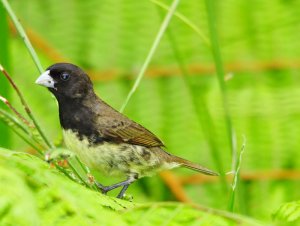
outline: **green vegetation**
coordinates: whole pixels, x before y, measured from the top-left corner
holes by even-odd
[[[156,224],[163,225],[190,225],[194,224],[209,225],[213,224],[224,225],[263,225],[263,224],[241,216],[220,211],[209,210],[203,207],[169,202],[161,203],[159,202],[155,203],[139,204],[108,197],[97,192],[86,189],[78,184],[68,180],[48,165],[37,158],[28,154],[1,149],[0,156],[0,161],[1,165],[0,172],[1,183],[5,182],[6,186],[1,187],[0,208],[1,225],[70,225],[152,225]]]
[[[115,0],[67,1],[12,1],[0,0],[0,64],[6,69],[0,79],[0,135],[0,216],[0,225],[196,225],[299,225],[300,173],[299,135],[300,121],[299,89],[300,47],[298,28],[300,24],[300,5],[298,1],[240,1],[236,0],[214,1],[163,1],[151,0],[120,2]],[[114,199],[115,192],[104,197],[90,182],[89,171],[77,158],[71,158],[67,165],[58,158],[49,164],[44,161],[44,155],[51,152],[51,157],[67,151],[63,147],[56,103],[49,93],[33,83],[43,69],[54,62],[68,61],[83,67],[91,76],[97,92],[105,101],[148,128],[164,140],[170,152],[202,164],[223,174],[220,178],[205,177],[186,170],[177,170],[141,180],[129,188],[127,195],[129,201]],[[104,184],[116,183],[117,178],[109,178],[92,171],[93,175]]]

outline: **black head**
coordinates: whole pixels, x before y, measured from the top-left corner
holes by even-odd
[[[45,69],[47,70],[36,80],[37,84],[47,87],[55,96],[58,100],[63,99],[81,99],[87,96],[88,94],[93,93],[93,86],[87,74],[80,68],[75,65],[68,63],[57,63]]]

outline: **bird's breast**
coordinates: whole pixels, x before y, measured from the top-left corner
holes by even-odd
[[[101,171],[106,174],[118,175],[128,175],[133,173],[139,175],[139,177],[148,176],[162,169],[168,168],[172,168],[163,161],[157,153],[152,151],[146,147],[124,143],[115,143],[103,141],[103,142],[96,144],[92,143],[87,137],[80,137],[77,133],[69,129],[63,131],[64,139],[67,148],[74,152],[81,160],[84,163],[90,168]]]

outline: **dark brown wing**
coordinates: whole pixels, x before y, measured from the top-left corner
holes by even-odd
[[[160,147],[164,145],[161,140],[148,130],[142,126],[136,123],[125,117],[116,118],[116,117],[103,116],[98,118],[99,132],[103,138],[115,140],[121,142],[138,145],[149,147]]]

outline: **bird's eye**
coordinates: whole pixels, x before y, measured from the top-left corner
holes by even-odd
[[[69,79],[70,75],[69,73],[65,72],[63,72],[63,74],[62,72],[60,76],[61,80],[66,81]]]

